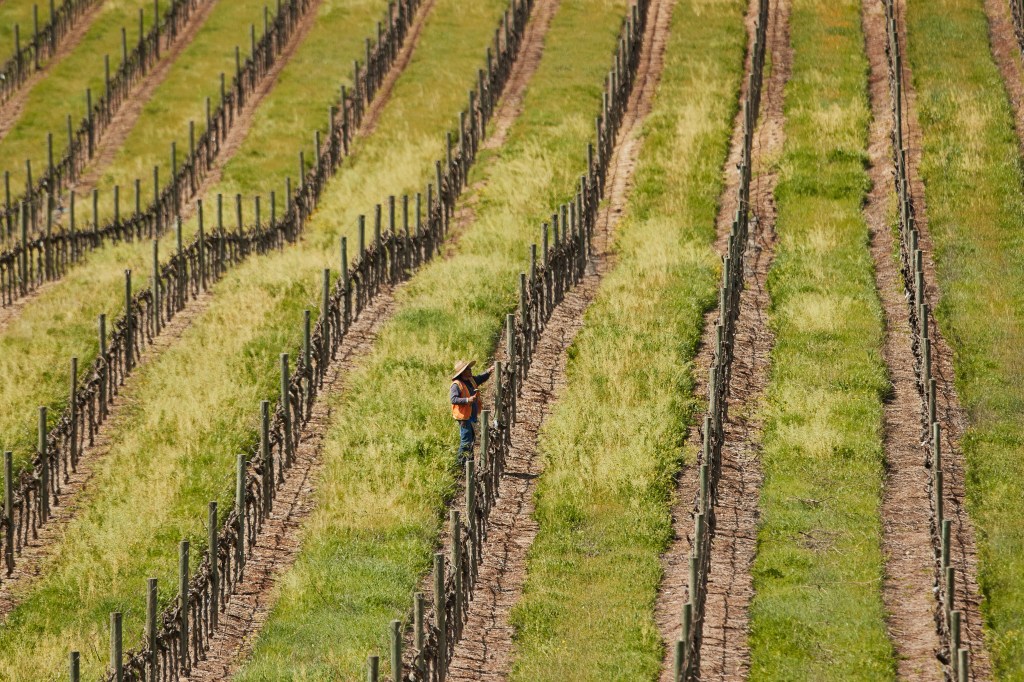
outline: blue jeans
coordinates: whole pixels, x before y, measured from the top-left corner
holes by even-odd
[[[460,462],[464,459],[468,459],[473,457],[475,433],[474,422],[467,420],[458,422],[460,427],[460,444],[458,454]]]

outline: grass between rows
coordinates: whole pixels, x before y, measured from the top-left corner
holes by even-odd
[[[296,679],[355,679],[364,675],[367,654],[387,651],[387,622],[409,612],[412,593],[427,570],[439,536],[445,504],[455,491],[454,453],[457,440],[447,403],[448,374],[455,358],[465,355],[482,360],[492,354],[506,312],[515,307],[517,274],[528,264],[528,245],[539,237],[539,223],[559,201],[567,199],[585,165],[585,155],[601,93],[600,86],[611,57],[627,3],[618,0],[564,0],[546,36],[546,49],[525,97],[523,112],[499,154],[482,162],[472,175],[486,183],[474,193],[475,222],[460,237],[453,257],[430,264],[399,292],[395,314],[381,331],[369,359],[350,378],[348,391],[334,400],[334,419],[324,443],[324,468],[316,495],[317,507],[305,525],[302,550],[295,566],[283,579],[277,603],[241,680]]]
[[[136,244],[112,244],[89,255],[87,261],[69,271],[63,279],[41,290],[10,324],[0,339],[0,440],[5,449],[14,450],[19,468],[28,461],[35,444],[35,411],[38,405],[48,405],[54,423],[68,400],[71,356],[78,356],[83,374],[98,352],[97,315],[105,312],[110,320],[124,312],[124,269],[132,269],[136,288],[146,286],[152,273],[152,245],[144,240]],[[345,3],[329,0],[323,4],[316,24],[279,77],[278,83],[255,113],[254,125],[242,147],[242,156],[230,166],[254,182],[239,189],[258,191],[257,178],[280,185],[282,213],[284,176],[293,169],[292,156],[302,145],[311,150],[311,131],[318,126],[326,130],[328,102],[337,97],[335,86],[322,82],[326,73],[347,81],[351,62],[362,54],[364,37],[373,31],[387,4],[382,0],[361,0]],[[205,54],[229,51],[216,49],[217,41],[233,31],[231,21],[241,16],[253,18],[262,12],[262,2],[219,2],[193,44],[181,58],[148,105],[127,143],[131,153],[119,155],[107,175],[133,176],[137,157],[151,159],[166,148],[166,137],[186,133],[178,148],[187,148],[187,119],[192,106],[204,106],[201,99],[192,100],[183,94],[198,73],[206,84],[218,81],[219,66],[208,71],[197,64]],[[160,245],[164,260],[172,252],[174,235],[167,234]],[[225,219],[233,226],[233,202],[228,203]],[[186,225],[185,238],[191,238],[195,224]],[[176,120],[178,124],[172,131],[163,131]]]
[[[659,558],[671,539],[669,508],[678,467],[695,460],[693,449],[684,449],[684,440],[698,403],[692,392],[692,360],[701,332],[704,311],[715,302],[718,264],[710,245],[715,236],[715,219],[746,46],[743,0],[683,0],[675,7],[660,88],[643,132],[644,142],[627,211],[615,237],[616,267],[606,278],[569,353],[568,388],[543,427],[539,448],[545,464],[536,499],[540,531],[530,554],[525,595],[512,616],[518,632],[515,680],[656,680],[664,651],[652,612],[662,571]]]
[[[39,25],[41,30],[49,20],[48,4],[42,3],[38,0],[6,0],[0,4],[0,64],[14,55],[15,47],[15,24],[20,26],[20,44],[22,48],[26,47],[31,44],[33,33],[33,5],[39,5]]]
[[[34,182],[46,171],[47,155],[47,133],[53,133],[55,162],[67,147],[67,116],[71,115],[73,128],[86,116],[86,90],[91,87],[94,103],[98,103],[104,91],[104,56],[109,54],[112,75],[121,63],[121,28],[126,27],[130,39],[138,39],[138,10],[144,10],[146,31],[153,25],[153,0],[120,0],[102,4],[87,31],[74,50],[52,68],[45,77],[33,86],[25,101],[17,121],[0,142],[0,158],[5,159],[1,169],[11,173],[12,198],[23,194],[26,178],[25,159],[31,160]],[[170,7],[170,0],[159,0],[160,13]]]
[[[111,453],[97,461],[95,478],[81,499],[79,515],[70,525],[38,582],[18,597],[23,601],[0,630],[0,679],[29,680],[63,671],[69,647],[83,651],[83,675],[94,678],[106,659],[108,611],[124,611],[127,647],[138,643],[145,614],[144,588],[146,576],[159,576],[165,601],[173,591],[178,542],[183,537],[192,538],[194,560],[204,548],[206,502],[216,498],[226,508],[231,498],[235,457],[256,440],[259,400],[278,396],[277,354],[283,351],[297,352],[301,338],[301,311],[317,300],[320,268],[331,264],[337,273],[337,238],[341,233],[353,237],[357,211],[394,190],[416,190],[433,174],[431,162],[443,152],[443,135],[461,108],[506,2],[491,0],[468,7],[455,0],[440,0],[429,18],[411,64],[399,80],[375,135],[365,140],[364,154],[345,166],[330,186],[325,204],[309,224],[310,240],[240,266],[215,287],[215,298],[178,341],[138,373],[134,401],[110,431]]]
[[[976,527],[979,547],[979,572],[987,634],[997,679],[1024,680],[1024,506],[1024,442],[1020,433],[1024,417],[1024,262],[1021,237],[1024,220],[1024,177],[1006,92],[987,46],[990,36],[982,1],[937,0],[929,3],[908,3],[909,62],[913,71],[923,139],[921,174],[925,184],[929,225],[934,244],[938,281],[942,293],[936,314],[940,327],[954,349],[957,391],[969,415],[970,425],[962,444],[966,460],[968,508]]]
[[[794,0],[790,36],[796,58],[785,94],[786,140],[778,168],[777,256],[769,277],[771,324],[776,336],[766,400],[763,442],[764,479],[757,555],[753,569],[755,594],[751,610],[752,677],[771,680],[878,680],[895,676],[893,652],[886,633],[881,595],[880,497],[883,480],[882,399],[889,389],[880,352],[882,321],[867,244],[868,232],[860,210],[869,183],[865,171],[869,111],[866,94],[866,62],[858,1]]]

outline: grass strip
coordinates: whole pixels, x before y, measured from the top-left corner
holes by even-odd
[[[675,473],[684,460],[692,463],[696,453],[682,448],[695,408],[690,365],[699,339],[705,310],[716,302],[717,259],[709,247],[715,236],[715,219],[746,46],[745,1],[683,0],[675,6],[663,75],[654,107],[645,124],[643,146],[627,211],[616,232],[617,265],[604,280],[583,328],[569,352],[568,387],[544,425],[539,444],[545,467],[538,486],[536,517],[541,528],[530,553],[524,597],[514,611],[518,651],[512,678],[526,680],[655,679],[661,666],[662,646],[652,614],[661,571],[659,557],[672,536],[668,507]]]
[[[923,144],[920,172],[925,185],[929,225],[941,298],[935,312],[938,323],[953,348],[957,390],[971,422],[961,444],[966,462],[967,506],[978,533],[979,575],[989,645],[997,679],[1024,679],[1024,531],[1024,438],[1020,435],[1024,412],[1024,263],[1020,228],[1024,220],[1024,181],[1012,114],[1000,75],[988,49],[989,33],[983,2],[938,0],[928,3],[907,3],[908,57],[913,73]]]
[[[751,619],[752,678],[776,680],[879,680],[895,676],[893,653],[886,634],[880,589],[883,566],[879,506],[883,479],[882,400],[889,387],[881,357],[882,315],[873,280],[867,228],[860,210],[869,184],[865,169],[869,115],[859,2],[855,1],[794,0],[791,21],[791,39],[795,60],[785,94],[786,140],[778,168],[777,256],[769,276],[772,327],[776,335],[766,402],[763,453],[764,476]]]
[[[33,680],[41,669],[52,675],[63,667],[69,647],[83,651],[83,675],[103,669],[108,611],[121,610],[125,615],[126,649],[138,643],[145,614],[145,578],[159,576],[165,596],[173,592],[178,539],[192,537],[194,558],[204,550],[206,501],[216,498],[227,509],[232,496],[235,456],[249,448],[258,433],[258,400],[277,396],[277,353],[298,348],[301,340],[301,311],[318,299],[320,268],[337,263],[337,239],[341,224],[352,242],[356,216],[353,206],[366,205],[389,189],[384,180],[413,190],[425,184],[434,171],[428,162],[442,154],[442,135],[463,104],[506,3],[494,0],[468,8],[455,0],[440,0],[422,32],[420,47],[392,93],[396,107],[388,107],[368,145],[394,153],[351,160],[332,181],[332,202],[348,206],[347,213],[321,211],[306,230],[321,234],[296,246],[241,265],[216,286],[212,304],[188,329],[182,339],[149,365],[138,370],[134,404],[126,409],[125,419],[110,431],[111,452],[98,463],[94,481],[80,499],[81,513],[71,524],[42,578],[26,591],[0,633],[0,679]],[[413,120],[404,115],[415,109],[422,113]]]
[[[282,594],[256,646],[254,657],[238,679],[350,679],[363,674],[367,653],[386,650],[387,622],[408,612],[411,593],[428,569],[446,502],[455,491],[454,465],[455,433],[446,404],[446,377],[456,356],[485,357],[491,354],[506,313],[516,304],[517,275],[528,263],[528,245],[538,237],[536,226],[550,207],[569,197],[586,160],[586,147],[593,125],[591,117],[600,104],[601,85],[626,5],[605,0],[565,0],[547,33],[545,53],[527,91],[522,116],[514,123],[505,147],[473,173],[487,183],[470,198],[476,217],[473,227],[461,235],[453,258],[432,263],[399,292],[395,314],[380,333],[374,350],[350,381],[351,390],[336,399],[334,422],[324,444],[325,467],[317,496],[318,505],[304,531],[304,546],[296,565],[282,582]]]
[[[98,316],[104,312],[111,321],[124,310],[124,269],[132,269],[140,286],[152,273],[152,245],[145,242],[113,244],[93,252],[85,262],[69,270],[63,278],[38,292],[0,336],[0,443],[16,455],[16,469],[26,466],[36,441],[34,419],[37,405],[48,405],[52,423],[56,421],[68,400],[70,380],[70,357],[76,356],[84,373],[98,353]],[[294,152],[320,123],[326,129],[328,108],[294,107],[294,101],[316,102],[318,98],[339,97],[336,89],[308,79],[311,62],[337,66],[336,73],[349,74],[348,64],[363,54],[365,35],[387,7],[385,0],[363,0],[320,14],[317,26],[307,38],[318,37],[316,42],[303,43],[294,57],[302,60],[283,69],[278,84],[287,88],[279,92],[276,87],[255,114],[257,122],[281,115],[281,108],[291,106],[295,112],[276,123],[271,141],[262,138],[261,147],[278,153],[261,158],[251,154],[247,168],[254,177],[260,167],[266,178],[278,178],[281,190],[283,214],[283,176],[293,164],[286,164],[285,144]],[[236,15],[235,2],[219,3],[205,26],[204,30],[223,35],[215,26]],[[152,138],[159,140],[160,134],[153,130],[166,116],[160,113],[143,124]],[[161,253],[170,254],[175,238],[173,230],[162,239]],[[246,0],[237,4],[250,10],[244,16],[254,17],[262,5]],[[259,144],[252,133],[247,139],[246,149]],[[133,157],[122,158],[120,167],[132,167]],[[204,41],[198,47],[199,53],[216,46]],[[185,67],[180,76],[187,82],[193,70]],[[184,234],[190,240],[195,225],[189,225]],[[160,96],[165,108],[173,101]],[[213,74],[209,82],[220,80]],[[172,89],[182,95],[176,84]]]
[[[13,197],[21,194],[27,180],[25,160],[32,162],[33,178],[38,178],[47,163],[47,133],[54,133],[54,159],[61,157],[67,143],[67,116],[76,124],[86,113],[86,90],[91,88],[94,102],[98,102],[105,85],[104,57],[109,54],[111,74],[116,71],[122,55],[121,28],[127,29],[130,36],[136,37],[139,8],[145,12],[147,31],[153,20],[154,0],[122,0],[103,4],[86,33],[74,50],[50,70],[47,75],[34,86],[26,99],[17,121],[0,142],[0,158],[7,160]],[[170,0],[157,0],[161,16],[170,5]]]

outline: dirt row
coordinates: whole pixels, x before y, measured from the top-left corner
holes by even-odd
[[[974,528],[966,510],[965,465],[960,443],[968,425],[967,415],[959,400],[954,381],[953,350],[932,318],[929,333],[933,352],[932,373],[937,382],[936,399],[936,413],[941,429],[943,459],[945,516],[952,522],[950,565],[956,568],[954,602],[962,612],[961,629],[962,646],[971,650],[971,679],[990,679],[991,665],[984,639],[980,589],[977,580],[977,546]],[[916,226],[920,234],[919,247],[923,253],[925,289],[924,298],[933,311],[941,300],[934,260],[934,247],[929,230],[925,190],[919,171],[923,149],[922,131],[917,118],[917,95],[913,83],[909,57],[902,60],[902,81],[905,86],[904,138],[910,142],[907,152],[909,182],[914,204]],[[894,0],[901,53],[907,56],[906,0]],[[898,487],[897,491],[886,491],[886,497],[920,494],[909,489],[908,482],[890,476],[887,487]],[[905,307],[898,324],[900,329],[908,328]],[[883,523],[887,525],[897,519],[887,515],[883,506]],[[918,416],[917,432],[923,440],[923,421]],[[917,467],[923,469],[923,452],[919,451]],[[887,568],[886,591],[890,586],[892,572]],[[920,415],[923,408],[919,405],[915,414]],[[897,507],[893,513],[898,515],[902,511]]]
[[[767,324],[769,301],[766,283],[776,244],[774,191],[778,178],[774,166],[784,143],[783,92],[791,70],[792,51],[789,45],[790,2],[783,0],[770,4],[767,49],[773,67],[764,90],[764,104],[752,143],[751,229],[744,260],[744,284],[736,326],[735,347],[724,432],[714,534],[701,639],[699,679],[706,680],[745,680],[749,670],[749,608],[753,593],[751,569],[756,549],[757,508],[762,477],[760,462],[760,408],[769,375],[770,352],[775,339]],[[688,466],[679,476],[672,513],[675,540],[662,558],[664,576],[656,607],[656,620],[667,648],[660,679],[672,681],[672,643],[678,638],[682,608],[689,601],[688,586],[693,502],[697,493],[697,468]],[[742,149],[742,117],[736,116],[731,149],[724,171],[726,180],[718,214],[716,249],[721,256],[726,253],[731,224],[737,205],[739,178],[736,168]],[[714,352],[718,309],[708,311],[694,369],[697,396],[707,394],[707,374]],[[699,449],[702,435],[693,427],[688,437],[688,447]],[[752,45],[756,3],[752,2],[748,14],[748,31]],[[743,83],[749,79],[750,61],[748,56]]]

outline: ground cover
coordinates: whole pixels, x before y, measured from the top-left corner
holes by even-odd
[[[866,94],[866,63],[858,2],[793,1],[791,40],[795,57],[785,96],[786,140],[779,166],[776,260],[769,276],[772,328],[776,335],[766,407],[763,449],[764,479],[751,615],[752,676],[761,679],[876,680],[895,676],[893,654],[886,633],[880,590],[882,571],[879,506],[883,477],[882,400],[889,388],[880,354],[882,323],[861,207],[869,183],[864,169],[869,111]]]
[[[145,285],[152,272],[152,244],[143,242],[112,244],[91,254],[84,263],[68,271],[64,278],[40,290],[8,324],[0,338],[0,375],[5,381],[0,393],[0,443],[15,453],[19,469],[28,460],[35,442],[35,412],[38,405],[46,405],[54,421],[68,401],[70,378],[70,357],[76,356],[84,373],[98,353],[98,316],[102,313],[112,320],[124,311],[124,269],[133,270],[137,289]],[[283,69],[278,84],[255,114],[255,125],[242,149],[249,150],[246,164],[236,164],[252,175],[277,184],[283,213],[285,174],[297,170],[296,150],[311,146],[311,132],[319,126],[326,129],[328,103],[340,97],[336,86],[323,84],[324,73],[336,74],[339,83],[348,83],[351,62],[363,54],[363,41],[387,7],[383,0],[366,0],[356,4],[326,3],[315,27],[295,55],[296,61]],[[187,122],[170,132],[159,131],[175,112],[182,117],[186,109],[159,95],[155,114],[141,118],[139,134],[128,141],[134,151],[143,158],[158,156],[169,132],[186,135],[177,147],[187,149]],[[261,14],[261,3],[219,3],[207,23],[211,35],[221,37],[235,29],[228,20],[237,17],[238,7],[249,10],[243,16],[253,18]],[[219,89],[218,71],[193,70],[191,59],[167,83],[178,96],[198,71]],[[120,156],[110,172],[133,175],[137,156]],[[160,254],[170,255],[176,237],[172,230],[163,238]],[[233,202],[229,202],[224,213],[228,224],[234,225]],[[197,226],[192,223],[185,225],[184,239],[191,239]],[[198,45],[196,59],[213,46],[204,41]],[[155,140],[147,153],[143,147],[145,139]],[[246,216],[251,220],[252,204],[246,203]],[[294,107],[297,98],[312,106]],[[323,70],[310,69],[310,63],[321,63]],[[317,73],[319,80],[310,81],[310,71]],[[284,108],[290,108],[293,113],[283,119]]]

